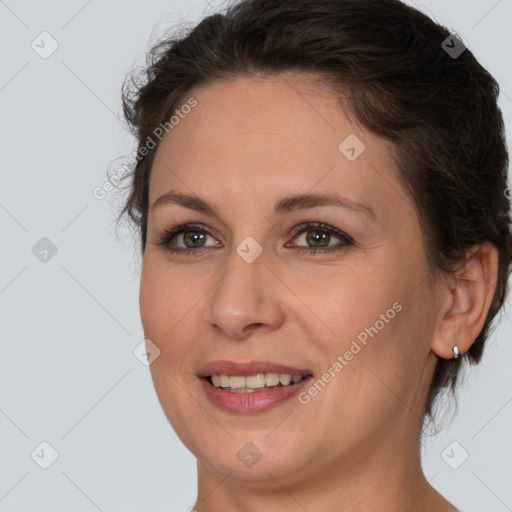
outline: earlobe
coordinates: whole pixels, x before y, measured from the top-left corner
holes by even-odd
[[[439,313],[439,318],[430,349],[439,356],[446,359],[455,358],[467,352],[479,334],[485,322],[496,289],[498,270],[498,249],[488,241],[483,244],[473,247],[467,251],[465,260],[460,264],[452,277],[446,284],[441,285],[442,300],[443,305]],[[447,284],[448,282],[455,283],[453,287]]]

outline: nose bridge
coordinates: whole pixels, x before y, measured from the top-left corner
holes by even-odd
[[[205,320],[210,325],[216,325],[228,335],[234,337],[242,337],[245,333],[245,328],[252,324],[262,324],[276,328],[282,320],[282,314],[272,272],[267,269],[267,262],[261,247],[254,239],[244,239],[241,243],[234,247],[226,261],[225,267],[210,297]]]

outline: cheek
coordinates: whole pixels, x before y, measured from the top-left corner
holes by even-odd
[[[164,260],[166,259],[150,253],[145,256],[141,276],[139,295],[141,318],[144,328],[161,330],[165,328],[170,329],[187,310],[191,308],[193,285],[183,278],[183,272],[178,268],[173,268]]]
[[[165,289],[162,285],[162,280],[158,278],[159,274],[151,263],[150,259],[146,255],[144,262],[141,277],[139,293],[139,302],[141,321],[143,326],[145,337],[152,339],[162,330],[165,317],[166,304],[168,299],[165,293]]]
[[[337,346],[337,353],[342,356],[342,368],[332,393],[328,399],[340,422],[344,422],[348,410],[353,420],[346,428],[350,431],[356,425],[381,426],[394,424],[397,418],[410,415],[413,410],[420,414],[415,401],[422,388],[424,367],[428,354],[428,326],[424,325],[425,329],[421,331],[422,321],[418,316],[419,310],[416,304],[402,300],[391,303],[390,309],[386,300],[383,308],[377,308],[366,314],[361,313],[359,320],[364,320],[364,327],[349,340],[345,339]],[[336,353],[332,353],[330,359],[333,360]]]
[[[364,272],[351,271],[350,274],[334,277],[329,280],[329,294],[318,293],[317,288],[309,287],[308,302],[329,329],[328,337],[317,337],[315,343],[319,344],[322,353],[325,367],[321,369],[326,380],[331,380],[327,387],[331,390],[325,395],[329,404],[328,409],[345,416],[348,410],[363,420],[375,415],[389,416],[389,410],[401,405],[398,397],[404,397],[421,372],[422,357],[428,354],[417,355],[424,348],[427,331],[422,340],[418,339],[418,305],[409,303],[412,297],[408,295],[395,273],[379,269],[374,274],[367,265]],[[320,381],[325,379],[319,375]]]
[[[193,316],[193,305],[198,301],[194,299],[192,292],[193,287],[187,286],[187,282],[178,276],[174,276],[175,272],[171,272],[166,268],[152,262],[148,257],[144,262],[141,278],[139,296],[140,315],[145,337],[149,339],[159,347],[161,353],[168,362],[176,365],[180,354],[185,350],[188,342],[186,338],[187,324]],[[172,350],[172,358],[168,355]]]
[[[312,279],[302,284],[302,294],[305,298],[306,303],[315,314],[318,321],[328,329],[328,342],[324,346],[329,353],[338,355],[349,349],[352,341],[357,340],[363,343],[367,340],[382,338],[381,333],[390,332],[390,326],[399,320],[401,306],[399,302],[400,293],[390,272],[364,265],[351,266],[350,270],[339,268],[334,272]],[[321,343],[323,338],[319,337]]]
[[[188,297],[174,283],[184,281],[164,266],[150,257],[145,256],[141,277],[139,295],[140,313],[145,337],[151,340],[160,349],[160,354],[149,367],[157,396],[169,421],[180,437],[187,435],[183,418],[189,418],[197,415],[196,402],[190,399],[189,392],[194,392],[192,385],[197,385],[194,376],[180,373],[195,346],[191,339],[194,335],[193,326],[198,321],[194,321],[192,306],[198,301]]]

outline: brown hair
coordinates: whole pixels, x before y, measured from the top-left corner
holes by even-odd
[[[125,117],[138,141],[139,153],[157,128],[167,121],[193,87],[240,76],[269,75],[291,70],[315,73],[336,91],[348,93],[350,108],[358,121],[377,135],[393,142],[399,178],[412,198],[422,226],[426,253],[432,273],[453,272],[455,264],[463,260],[466,249],[489,240],[499,250],[499,267],[495,293],[483,328],[466,354],[458,359],[439,358],[426,402],[426,414],[431,416],[434,399],[443,388],[454,390],[462,360],[479,363],[493,320],[505,302],[511,258],[510,206],[507,195],[508,155],[501,112],[497,105],[499,86],[468,49],[457,56],[451,55],[441,46],[451,33],[417,10],[396,0],[243,0],[228,7],[226,11],[209,16],[181,37],[170,37],[158,43],[147,56],[142,85],[136,84],[140,77],[132,72],[123,85],[123,106]],[[127,213],[139,231],[142,253],[145,248],[150,175],[156,147],[138,160],[131,178],[129,194],[119,217]]]

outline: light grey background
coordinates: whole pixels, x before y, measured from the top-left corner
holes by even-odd
[[[93,198],[92,190],[105,182],[106,169],[119,167],[118,159],[134,150],[134,141],[121,124],[120,86],[131,65],[143,62],[144,53],[166,29],[180,22],[195,22],[220,4],[219,0],[181,2],[177,0],[126,1],[116,0],[29,1],[0,0],[0,169],[0,230],[2,241],[2,264],[0,268],[1,346],[0,369],[0,511],[147,512],[184,511],[193,505],[196,495],[195,461],[170,428],[157,400],[148,370],[132,353],[144,338],[138,311],[139,260],[138,247],[126,229],[115,229],[113,222],[120,202],[112,192],[104,201]],[[512,509],[512,440],[511,324],[508,307],[486,349],[482,365],[471,371],[459,397],[460,408],[452,423],[437,435],[425,439],[423,460],[426,474],[436,488],[464,512],[504,512]],[[502,87],[501,105],[506,119],[510,142],[512,103],[511,29],[512,0],[424,0],[419,8],[464,37],[469,46]],[[58,251],[44,264],[31,250],[42,237],[50,238]],[[30,46],[34,39],[40,51],[49,51],[51,41],[38,35],[45,30],[58,42],[58,50],[43,60]],[[50,461],[46,441],[59,453],[53,465],[43,470],[36,462]],[[456,469],[450,467],[461,462],[465,450],[470,456]]]

